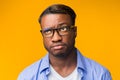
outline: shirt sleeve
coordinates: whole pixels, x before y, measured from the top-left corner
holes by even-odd
[[[112,79],[111,75],[109,71],[107,71],[103,74],[102,79],[103,80],[112,80]]]

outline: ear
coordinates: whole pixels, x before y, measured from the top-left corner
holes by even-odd
[[[75,35],[75,39],[77,35],[77,26],[75,26],[74,29]]]

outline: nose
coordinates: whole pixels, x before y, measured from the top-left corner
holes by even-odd
[[[60,34],[56,31],[55,31],[52,37],[52,42],[58,42],[62,40],[62,38]]]

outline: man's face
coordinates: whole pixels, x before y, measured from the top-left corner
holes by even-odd
[[[76,34],[76,29],[74,30],[70,30],[68,34],[66,35],[60,35],[58,31],[54,31],[54,33],[52,37],[47,37],[43,36],[43,40],[45,48],[47,49],[50,54],[50,55],[58,57],[66,56],[70,54],[72,51],[74,47]],[[41,20],[41,26],[42,30],[48,29],[50,28],[54,29],[52,28],[58,28],[64,26],[71,26],[72,24],[70,16],[66,14],[47,14],[43,16]]]

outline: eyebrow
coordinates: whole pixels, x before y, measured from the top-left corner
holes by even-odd
[[[61,27],[62,26],[68,26],[68,24],[66,23],[62,23],[58,24],[57,28]],[[45,30],[54,29],[55,27],[50,26],[52,27],[49,26],[41,30]]]
[[[42,30],[46,31],[54,28],[49,28],[51,27],[42,29]]]

